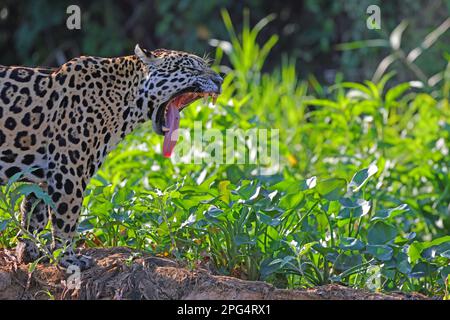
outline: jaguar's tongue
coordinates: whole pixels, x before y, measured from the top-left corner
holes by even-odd
[[[179,110],[176,103],[170,103],[167,110],[166,119],[166,127],[170,128],[165,133],[163,145],[163,154],[166,158],[170,157],[178,139],[178,132],[180,119],[180,115]]]

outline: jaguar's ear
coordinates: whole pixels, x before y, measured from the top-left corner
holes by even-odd
[[[142,48],[141,48],[138,43],[135,47],[135,55],[144,63],[148,65],[156,65],[158,62],[159,58],[156,56],[150,51]]]

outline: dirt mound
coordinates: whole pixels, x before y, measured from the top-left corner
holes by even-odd
[[[144,253],[138,253],[126,248],[97,248],[83,250],[83,254],[92,256],[96,261],[96,265],[79,276],[75,273],[70,274],[66,270],[60,269],[55,266],[42,264],[37,265],[33,272],[29,272],[29,265],[18,265],[15,255],[9,250],[0,250],[0,299],[160,299],[191,299],[196,300],[219,299],[281,299],[286,300],[363,299],[377,300],[386,299],[427,299],[422,294],[403,294],[399,293],[383,294],[353,289],[338,285],[330,285],[304,290],[290,290],[278,289],[267,283],[255,281],[246,281],[231,277],[213,275],[204,269],[189,270],[180,266],[172,260],[154,257]]]

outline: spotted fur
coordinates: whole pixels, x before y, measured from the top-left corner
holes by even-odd
[[[90,266],[90,260],[85,257],[75,255],[72,249],[72,241],[76,231],[84,192],[91,178],[102,164],[105,157],[125,135],[133,131],[138,124],[152,119],[154,130],[159,134],[163,134],[164,111],[168,101],[178,93],[187,91],[219,93],[222,79],[210,69],[204,60],[192,54],[162,49],[148,51],[136,46],[134,55],[114,58],[84,56],[73,59],[56,69],[0,66],[0,183],[4,183],[17,172],[27,172],[23,177],[24,181],[40,184],[48,192],[57,210],[52,210],[42,203],[33,208],[36,197],[32,193],[24,199],[21,208],[23,225],[29,232],[41,232],[51,219],[53,239],[52,248],[66,248],[60,265],[66,266],[74,264],[84,269]],[[19,258],[26,262],[36,259],[40,254],[30,240],[22,239],[17,248]]]

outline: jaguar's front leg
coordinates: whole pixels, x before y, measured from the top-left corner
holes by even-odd
[[[52,233],[53,237],[52,250],[62,249],[62,253],[60,257],[59,264],[63,267],[67,268],[71,266],[79,267],[82,271],[88,268],[94,263],[91,258],[83,255],[75,254],[74,249],[74,235],[75,237],[83,199],[82,193],[84,188],[75,181],[70,179],[70,177],[64,179],[62,175],[55,174],[55,183],[48,186],[48,191],[55,205],[55,209],[51,210]]]
[[[21,226],[30,233],[38,234],[43,231],[48,222],[49,208],[32,193],[23,198],[20,209],[22,215],[21,222]],[[16,249],[16,254],[19,262],[28,263],[34,261],[40,257],[41,253],[35,242],[24,237],[22,230],[18,234],[19,240]]]

